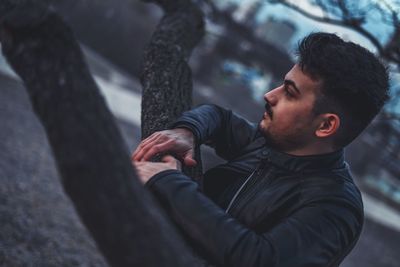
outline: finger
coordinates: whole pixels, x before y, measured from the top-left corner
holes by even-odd
[[[142,140],[138,146],[139,147],[135,150],[138,150],[143,147],[156,140],[160,137],[160,132],[156,132],[152,134],[146,138]]]
[[[142,166],[144,166],[142,165],[146,162],[139,162],[135,161],[137,162],[133,162],[133,166],[136,168],[140,168]]]
[[[158,132],[151,138],[142,143],[141,144],[139,148],[137,150],[139,151],[133,156],[135,161],[136,160],[147,160],[154,156],[156,154],[160,152],[164,152],[167,148],[168,149],[172,147],[172,145],[168,143],[175,140],[171,140],[166,137],[166,136],[159,132]],[[158,145],[157,149],[161,149],[162,150],[158,151],[151,150]],[[165,148],[163,147],[164,143],[165,144],[169,145]],[[150,156],[145,157],[147,153],[150,153]]]
[[[177,161],[173,156],[169,155],[166,155],[162,158],[162,162],[167,163],[172,163]]]
[[[143,156],[158,143],[157,140],[157,139],[150,142],[145,145],[141,145],[143,146],[139,147],[137,153],[133,155],[133,159],[138,161],[143,159]]]
[[[154,162],[146,161],[132,161],[132,163],[135,167],[136,166],[140,167],[149,165],[154,164]]]
[[[156,132],[152,134],[143,140],[141,142],[142,145],[147,145],[149,143],[153,142],[163,136],[161,134],[160,132]]]
[[[197,165],[197,161],[195,160],[190,156],[185,156],[184,160],[183,160],[185,165],[190,166],[188,167],[193,167]]]
[[[154,146],[150,149],[142,156],[141,160],[148,160],[150,159],[157,154],[161,152],[166,152],[172,148],[175,142],[173,141],[175,140],[170,140],[166,142],[161,144],[159,144]]]
[[[147,138],[141,141],[140,143],[134,152],[133,152],[132,156],[133,158],[137,158],[139,153],[147,146],[151,143],[155,141],[159,136],[159,134],[157,133],[155,133],[153,134]]]
[[[197,163],[194,159],[194,154],[193,156],[194,151],[195,150],[191,149],[187,151],[183,158],[183,161],[185,165],[189,166],[193,166],[197,165]]]
[[[178,160],[174,157],[170,155],[167,155],[162,158],[163,165],[164,164],[168,164],[170,168],[178,170],[181,170],[181,164],[179,160]]]

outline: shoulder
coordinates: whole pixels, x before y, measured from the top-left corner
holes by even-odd
[[[304,176],[301,181],[301,194],[302,202],[307,205],[317,205],[321,207],[321,209],[337,217],[346,218],[356,224],[362,225],[364,218],[362,196],[360,191],[349,173],[343,172],[327,172],[329,173],[312,174]]]

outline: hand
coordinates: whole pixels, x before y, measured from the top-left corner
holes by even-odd
[[[131,158],[132,162],[137,161],[147,161],[157,154],[166,152],[175,154],[178,158],[182,160],[185,165],[190,166],[194,166],[198,163],[193,159],[194,149],[194,138],[193,133],[189,130],[182,128],[177,128],[175,129],[167,130],[154,133],[140,143],[137,149],[133,153]]]
[[[158,173],[167,170],[181,170],[181,166],[180,162],[173,157],[169,155],[162,157],[162,162],[137,161],[133,161],[133,165],[135,166],[140,181],[144,184],[152,177]]]

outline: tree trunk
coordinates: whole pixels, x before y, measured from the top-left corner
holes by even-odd
[[[191,107],[192,101],[192,77],[190,68],[186,62],[194,47],[202,37],[204,33],[204,29],[203,16],[200,10],[188,0],[175,1],[173,0],[156,1],[164,10],[165,14],[158,26],[145,52],[143,71],[141,78],[143,89],[141,121],[142,121],[142,139],[148,136],[153,132],[167,128],[176,118]],[[195,153],[195,158],[198,164],[195,168],[188,168],[184,169],[185,173],[198,180],[201,176],[201,161],[198,147]]]
[[[111,115],[85,63],[79,46],[70,30],[59,17],[42,6],[28,1],[20,1],[18,5],[11,1],[3,1],[0,5],[0,36],[3,51],[10,64],[23,80],[29,95],[34,110],[44,127],[54,154],[65,191],[71,199],[84,223],[93,236],[103,254],[112,266],[194,266],[193,259],[176,231],[160,212],[152,198],[143,188],[137,179],[130,162],[129,155]]]

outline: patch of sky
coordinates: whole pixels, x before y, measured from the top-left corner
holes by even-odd
[[[390,101],[385,105],[386,109],[399,115],[400,115],[400,95],[399,97],[400,91],[400,73],[398,72],[392,72],[390,77],[391,95],[390,93],[391,99],[394,101]],[[400,129],[400,125],[398,125],[399,127]]]
[[[305,36],[312,32],[323,31],[337,34],[346,40],[352,41],[361,45],[376,53],[376,48],[370,41],[360,34],[352,30],[343,27],[317,22],[304,16],[299,13],[280,4],[271,4],[266,2],[259,7],[255,17],[255,24],[262,24],[271,19],[279,21],[289,21],[296,26],[296,30],[289,42],[289,51],[292,56],[299,41]],[[388,22],[384,23],[388,18],[381,12],[376,9],[367,8],[373,3],[379,6],[386,12],[388,12],[387,4],[391,5],[395,11],[400,12],[400,6],[396,5],[394,0],[387,0],[386,4],[378,0],[360,0],[351,3],[351,7],[358,10],[357,12],[364,15],[366,19],[364,27],[375,36],[383,45],[393,33],[393,28]],[[224,70],[232,74],[232,68],[235,69],[234,73],[235,79],[240,79],[251,89],[253,97],[257,101],[260,97],[261,93],[269,89],[271,79],[269,75],[259,73],[258,71],[231,61],[227,61],[223,66]],[[308,12],[318,16],[322,16],[323,12],[318,6],[312,5],[310,1],[301,0],[303,1],[291,1],[295,4],[299,6]],[[400,75],[395,72],[391,72],[391,85],[392,95],[396,94],[400,89]],[[250,0],[221,0],[225,6],[232,4],[239,6],[248,5],[258,1]],[[388,108],[397,113],[400,113],[400,100],[389,104]]]
[[[235,80],[243,84],[250,89],[253,99],[259,103],[263,103],[263,96],[270,86],[272,80],[272,76],[270,74],[262,72],[261,70],[251,67],[249,67],[235,61],[227,60],[222,65],[222,69],[224,73],[228,75]]]
[[[335,33],[347,40],[350,40],[368,48],[374,52],[376,52],[375,47],[366,38],[352,30],[343,27],[317,22],[304,16],[297,12],[279,4],[263,4],[256,16],[257,23],[261,23],[272,17],[282,20],[287,20],[292,22],[297,26],[297,31],[291,41],[291,45],[294,47],[299,40],[311,32],[320,31]],[[392,28],[389,24],[382,23],[381,14],[377,11],[370,10],[367,14],[367,20],[365,26],[369,31],[374,33],[382,42],[385,42],[392,32]],[[298,5],[313,14],[320,16],[322,15],[322,11],[317,7],[311,4],[307,1],[299,1]]]
[[[302,15],[297,12],[286,7],[280,4],[272,4],[265,0],[217,0],[216,3],[221,6],[225,7],[231,5],[241,6],[248,5],[255,2],[259,2],[263,3],[256,15],[256,22],[261,23],[272,17],[282,20],[288,20],[296,24],[298,30],[293,37],[291,42],[292,46],[295,46],[299,40],[310,32],[319,31],[324,31],[336,33],[344,38],[360,44],[375,52],[374,46],[364,37],[354,31],[338,26],[317,22]],[[370,9],[367,7],[373,4],[380,6],[383,11],[388,11],[388,5],[391,6],[394,11],[400,12],[400,7],[397,0],[388,0],[384,1],[378,0],[359,0],[357,1],[349,1],[350,7],[355,8],[364,12],[366,19],[364,26],[378,38],[382,43],[386,42],[392,32],[393,28],[388,24],[382,22],[382,13],[374,9]],[[312,1],[302,0],[298,1],[290,1],[293,3],[313,14],[321,16],[323,14],[321,10],[318,6],[312,4]]]

